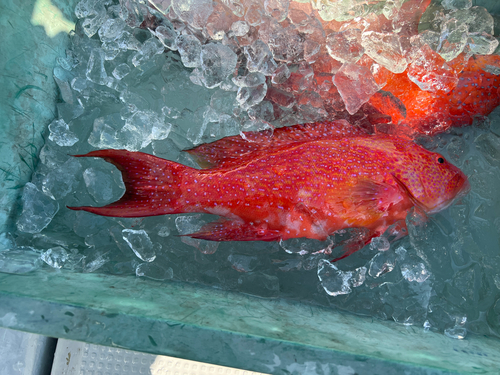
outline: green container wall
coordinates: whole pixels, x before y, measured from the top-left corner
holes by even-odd
[[[174,282],[157,282],[130,277],[62,272],[45,269],[25,275],[0,274],[0,326],[57,337],[83,341],[270,373],[316,374],[403,374],[498,373],[500,368],[499,339],[470,335],[464,340],[454,340],[438,333],[424,332],[422,328],[398,325],[391,321],[379,321],[283,300],[267,300]],[[67,32],[74,20],[73,10],[77,1],[47,0],[19,2],[3,0],[0,4],[0,29],[2,37],[0,49],[0,125],[2,132],[0,147],[0,234],[13,226],[12,218],[18,207],[20,189],[30,178],[36,156],[43,143],[43,130],[55,116],[56,86],[51,75],[57,56],[63,56],[68,37],[64,31],[54,34],[59,28]],[[500,1],[475,1],[476,5],[486,6],[493,13],[500,13]],[[0,247],[8,247],[8,239],[0,236]],[[47,19],[51,28],[38,26]]]

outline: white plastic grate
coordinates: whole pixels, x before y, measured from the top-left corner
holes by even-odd
[[[145,375],[249,375],[263,375],[263,374],[187,360],[164,356],[159,356],[121,349],[102,346],[61,339],[58,342],[53,365],[51,375],[134,375],[138,374]]]

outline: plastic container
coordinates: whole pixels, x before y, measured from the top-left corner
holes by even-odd
[[[21,275],[0,273],[0,326],[51,336],[183,358],[268,373],[319,374],[403,374],[497,373],[500,366],[499,339],[470,335],[464,340],[452,340],[444,335],[409,326],[398,325],[391,321],[379,321],[285,300],[268,300],[186,284],[98,274],[69,273],[45,269]],[[66,32],[71,29],[75,2],[40,0],[20,3],[6,0],[2,2],[0,62],[0,121],[2,132],[0,155],[4,178],[0,183],[0,232],[8,231],[13,214],[18,207],[20,187],[29,180],[33,168],[30,157],[43,145],[42,131],[54,117],[56,88],[51,74],[56,58],[63,55],[68,38]]]

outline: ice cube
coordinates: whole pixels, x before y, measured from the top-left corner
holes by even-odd
[[[456,323],[454,327],[445,329],[444,332],[445,335],[451,338],[462,340],[466,337],[467,333],[467,329],[464,327],[466,322],[467,322],[467,317],[463,317],[459,318],[458,316],[456,319]]]
[[[176,41],[178,34],[174,29],[173,27],[167,27],[163,25],[160,25],[155,29],[154,34],[166,48],[176,51],[178,48]]]
[[[165,268],[159,265],[152,263],[142,263],[137,266],[136,271],[136,276],[141,277],[145,277],[154,280],[169,280],[173,278],[173,270],[171,267]]]
[[[248,112],[249,117],[253,120],[257,119],[261,119],[267,122],[270,122],[275,120],[274,111],[273,105],[268,101],[263,101],[249,109]]]
[[[112,73],[112,74],[116,79],[120,80],[122,79],[129,74],[131,70],[130,66],[125,63],[119,64],[121,65],[116,66]]]
[[[243,110],[247,110],[253,106],[254,106],[261,102],[264,98],[266,94],[267,90],[267,86],[265,83],[258,86],[246,87],[240,87],[236,96],[236,100],[240,106]]]
[[[212,0],[172,0],[172,7],[175,12],[179,18],[183,21],[187,22],[190,26],[196,29],[202,29],[207,23],[208,18],[212,13],[214,8]]]
[[[124,31],[115,41],[119,47],[120,49],[127,50],[134,50],[139,51],[141,48],[141,44],[130,32],[126,31]]]
[[[228,256],[228,260],[231,264],[232,268],[239,272],[250,272],[254,270],[258,266],[260,262],[259,263],[258,257],[239,254],[231,254]]]
[[[362,105],[368,101],[379,89],[379,88],[370,70],[365,67],[350,63],[347,63],[342,65],[341,69],[335,74],[333,82],[337,88],[343,100],[347,110],[351,114],[356,113]]]
[[[247,22],[243,21],[235,21],[231,26],[231,30],[235,36],[243,36],[247,34],[249,32],[250,28],[249,24]]]
[[[83,177],[88,190],[90,194],[98,204],[102,204],[107,203],[113,199],[114,195],[112,186],[113,182],[112,177],[108,174],[102,171],[98,170],[94,168],[87,168],[83,173]]]
[[[281,22],[285,20],[287,16],[288,12],[289,4],[289,0],[264,0],[264,9],[266,13],[270,16],[274,18],[279,22]]]
[[[323,259],[318,263],[318,277],[325,292],[334,297],[340,295],[348,294],[352,291],[351,287],[358,287],[363,284],[366,276],[366,267],[362,267],[358,268],[353,271],[344,271],[340,270],[333,264],[327,260]]]
[[[277,65],[272,56],[271,50],[268,48],[270,47],[261,40],[257,40],[249,46],[244,48],[244,52],[247,59],[247,69],[251,72],[259,72],[267,76],[273,74],[277,67]]]
[[[273,56],[276,61],[280,61],[288,63],[297,63],[303,60],[304,46],[305,37],[299,33],[296,27],[292,25],[285,28],[283,27],[275,21],[270,21],[270,22],[262,24],[259,29],[259,36],[263,42],[267,43],[272,52]]]
[[[124,147],[117,138],[117,129],[121,129],[123,127],[124,123],[118,114],[114,114],[104,117],[100,117],[95,119],[93,123],[93,128],[91,133],[88,139],[88,143],[94,147],[99,149],[112,148],[119,149]]]
[[[271,79],[273,84],[281,84],[285,82],[291,76],[291,72],[286,64],[281,63],[276,69],[273,73]]]
[[[203,72],[203,82],[207,88],[214,88],[220,85],[229,75],[233,73],[236,67],[237,59],[237,55],[227,46],[216,43],[210,43],[202,47],[200,56],[201,62],[201,68]]]
[[[142,230],[122,229],[123,238],[128,244],[138,258],[146,262],[151,262],[155,260],[156,256],[155,247],[151,240],[146,231]]]
[[[416,263],[406,263],[401,265],[401,273],[404,278],[409,281],[415,281],[421,283],[425,281],[430,277],[430,273],[422,262]]]
[[[334,59],[343,63],[347,62],[354,63],[358,61],[364,53],[364,49],[361,43],[361,30],[357,29],[350,29],[340,32],[335,32],[328,35],[326,39],[326,47],[330,56]]]
[[[260,297],[265,298],[275,298],[279,296],[280,288],[279,281],[278,277],[270,275],[265,274],[260,272],[254,272],[250,273],[245,273],[241,275],[238,279],[238,290],[243,293]]]
[[[106,85],[108,82],[108,77],[104,66],[104,62],[105,58],[104,53],[102,49],[93,49],[90,56],[88,61],[86,75],[87,79],[91,81],[100,85]]]
[[[471,53],[475,54],[486,55],[492,54],[499,45],[499,41],[493,36],[483,32],[484,33],[473,33],[469,34],[469,37],[467,41],[471,50]]]
[[[452,161],[455,165],[459,165],[461,160],[463,160],[464,156],[468,153],[469,147],[468,145],[462,137],[456,136],[451,139],[446,149],[448,154],[448,159]]]
[[[75,177],[80,172],[81,166],[80,162],[75,158],[69,158],[66,162],[50,172],[46,174],[42,181],[42,191],[47,195],[58,200],[63,198],[67,195],[72,192],[79,182]]]
[[[452,18],[442,23],[438,46],[436,48],[441,57],[443,57],[446,61],[450,61],[456,58],[461,53],[462,53],[467,43],[468,33],[468,26],[464,23],[459,23],[456,19]]]
[[[60,151],[61,149],[52,145],[46,143],[41,150],[39,155],[40,161],[50,169],[54,169],[58,168],[68,160],[68,155]]]
[[[48,127],[49,129],[49,139],[54,142],[58,145],[63,147],[67,147],[72,146],[79,141],[76,135],[69,129],[69,125],[62,119],[58,120],[54,120]]]
[[[84,108],[80,103],[73,104],[65,103],[58,103],[56,104],[57,108],[57,112],[60,119],[61,118],[67,123],[72,122],[70,121],[79,117],[83,114],[85,109]]]
[[[167,225],[163,225],[159,224],[155,229],[157,230],[158,237],[159,236],[164,238],[169,236],[170,234],[170,229]]]
[[[0,272],[5,273],[18,274],[22,274],[30,272],[40,268],[43,263],[40,257],[40,252],[31,247],[23,246],[16,247],[6,250],[0,252]]]
[[[485,8],[479,6],[475,6],[469,9],[462,9],[448,13],[448,17],[457,19],[459,24],[465,23],[468,27],[469,33],[476,33],[480,34],[484,32],[485,33],[490,35],[494,35],[494,19]]]
[[[375,255],[371,260],[369,264],[369,268],[368,273],[370,276],[375,278],[392,271],[394,269],[396,262],[396,256],[394,252],[387,251],[385,252],[380,252]]]
[[[98,0],[82,0],[76,5],[75,10],[75,15],[79,18],[85,18],[82,24],[83,29],[86,35],[90,38],[96,33],[107,18],[106,10],[103,3]]]
[[[73,97],[73,93],[69,81],[73,78],[67,71],[60,67],[55,66],[53,76],[55,81],[58,86],[62,98],[64,102],[71,104],[74,102]]]
[[[100,28],[98,33],[101,40],[104,43],[113,41],[120,37],[124,30],[126,26],[125,22],[119,18],[114,19],[108,19],[104,22]]]
[[[261,5],[260,2],[252,2],[249,6],[245,14],[245,19],[247,23],[251,26],[258,26],[262,23],[262,18],[263,10]]]
[[[19,231],[27,233],[40,233],[51,221],[59,209],[59,205],[56,201],[39,190],[37,186],[29,182],[24,187],[22,198],[23,209],[17,221],[17,227]]]
[[[187,34],[189,35],[179,35],[176,40],[177,47],[179,52],[181,56],[181,60],[185,67],[190,67],[195,68],[201,66],[201,43],[195,36]]]
[[[131,151],[136,151],[149,145],[152,140],[159,140],[167,138],[171,129],[171,124],[167,123],[154,112],[152,111],[136,111],[130,118],[126,119],[125,124],[121,130],[117,133],[117,137],[122,143],[123,147]]]
[[[319,53],[321,49],[321,45],[317,42],[313,40],[307,39],[306,39],[304,43],[304,59],[309,62],[311,62],[315,60],[315,56]]]
[[[82,92],[84,90],[88,87],[88,81],[85,79],[81,77],[75,77],[71,82],[71,88],[76,91],[78,92]]]
[[[58,269],[62,268],[65,263],[69,260],[69,255],[65,249],[60,246],[56,246],[58,247],[51,248],[47,250],[41,254],[41,258],[45,263],[54,268]]]
[[[420,57],[410,64],[407,71],[408,78],[420,87],[422,90],[436,93],[441,91],[446,93],[452,90],[458,84],[458,78],[454,71],[448,66],[443,58],[433,51],[431,49],[428,45],[424,45],[420,50]]]
[[[377,251],[387,251],[390,249],[390,245],[389,241],[386,237],[382,236],[378,237],[376,237],[372,238],[370,245],[370,249]]]
[[[163,14],[168,13],[168,11],[171,6],[171,0],[149,0],[150,3]]]
[[[382,33],[374,31],[369,31],[362,33],[361,44],[364,48],[364,52],[379,64],[383,66],[390,71],[394,73],[401,73],[405,71],[408,65],[408,63],[404,55],[398,35],[393,33]]]
[[[82,260],[83,266],[83,272],[88,273],[94,272],[100,268],[109,261],[109,258],[104,254],[99,251],[95,250],[93,250],[93,252],[89,255],[85,256]]]
[[[141,65],[145,63],[151,59],[151,58],[157,54],[160,54],[164,52],[164,47],[162,43],[158,39],[154,38],[150,38],[144,42],[139,52],[132,57],[132,64],[136,67]]]

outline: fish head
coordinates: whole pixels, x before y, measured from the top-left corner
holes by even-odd
[[[412,142],[407,144],[405,148],[400,151],[400,156],[396,164],[398,165],[393,175],[398,184],[407,192],[414,204],[428,213],[434,213],[442,210],[450,206],[453,201],[459,197],[466,195],[471,188],[466,175],[458,168],[445,159],[442,155],[427,150]]]

